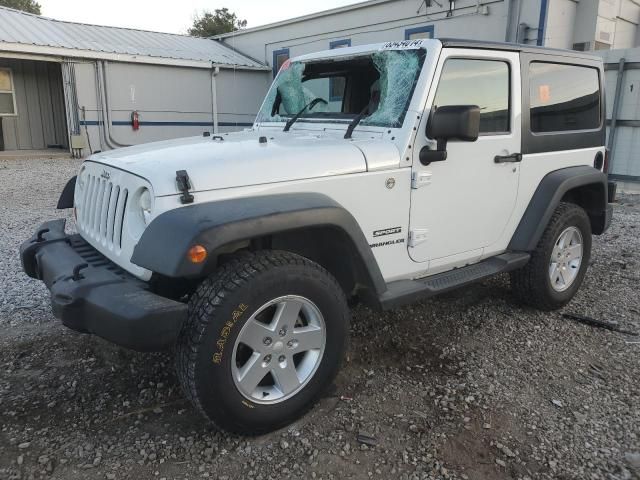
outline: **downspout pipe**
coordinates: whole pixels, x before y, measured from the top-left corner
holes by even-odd
[[[103,104],[102,83],[100,77],[101,77],[100,72],[101,69],[99,60],[94,63],[96,97],[98,120],[98,128],[100,144],[100,150],[104,150],[106,145],[107,148],[111,148],[108,143],[106,137],[104,128],[105,118]]]
[[[508,21],[506,26],[505,39],[506,42],[514,42],[519,43],[521,24],[520,20],[521,18],[522,0],[509,0],[507,17]]]
[[[609,131],[609,135],[607,144],[607,148],[609,152],[609,158],[608,173],[613,173],[613,165],[615,161],[616,135],[616,129],[622,94],[622,86],[625,69],[625,58],[620,58],[618,65],[616,84],[612,109],[612,116]]]
[[[545,29],[546,25],[548,9],[548,0],[540,0],[540,13],[538,25],[537,40],[537,46],[543,46],[544,42]]]
[[[105,131],[107,140],[107,144],[112,148],[119,148],[126,147],[132,145],[124,144],[120,143],[114,139],[111,133],[112,120],[111,115],[111,109],[109,103],[109,98],[107,78],[107,61],[101,61],[102,67],[102,79],[104,99],[104,108],[106,112],[106,121],[104,124]]]
[[[219,131],[218,113],[217,96],[217,91],[216,78],[220,72],[220,66],[212,67],[211,79],[212,111],[213,133],[218,135]]]

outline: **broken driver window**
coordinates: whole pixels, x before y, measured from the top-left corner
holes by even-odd
[[[360,122],[364,125],[388,127],[401,127],[425,58],[425,49],[410,50],[385,50],[346,59],[336,59],[305,62],[294,62],[284,65],[275,80],[258,115],[257,122],[284,122],[298,113],[315,99],[322,99],[300,116],[299,122],[331,122],[348,123],[364,110],[367,116]]]

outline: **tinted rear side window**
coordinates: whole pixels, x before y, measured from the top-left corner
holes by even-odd
[[[537,133],[559,132],[596,129],[600,127],[600,94],[598,70],[594,68],[541,62],[532,62],[529,67],[530,105],[530,119],[531,131]]]

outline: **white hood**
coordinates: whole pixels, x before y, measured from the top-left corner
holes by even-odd
[[[399,162],[399,153],[393,144],[376,140],[354,142],[322,133],[300,132],[277,133],[248,131],[223,135],[224,140],[214,137],[192,137],[135,146],[93,155],[89,160],[130,172],[144,178],[150,182],[156,196],[174,195],[179,193],[176,184],[176,170],[186,170],[190,178],[194,191],[200,191],[306,179],[363,172],[367,171],[367,164],[363,151],[363,143],[373,142],[377,144],[386,143],[386,150],[396,157],[396,166]],[[260,136],[268,138],[266,143],[259,143]]]

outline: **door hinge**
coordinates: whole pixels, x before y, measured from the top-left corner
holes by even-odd
[[[412,189],[417,189],[423,186],[431,184],[432,172],[412,172]]]
[[[409,247],[414,247],[428,240],[428,229],[414,229],[409,232],[409,239],[408,243]]]

